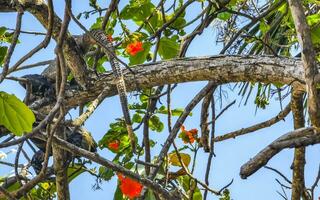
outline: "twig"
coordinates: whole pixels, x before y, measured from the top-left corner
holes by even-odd
[[[158,165],[157,165],[140,160],[136,159],[135,158],[135,162],[138,164],[139,164],[151,167],[158,167]]]
[[[212,162],[213,156],[215,156],[214,150],[214,146],[215,128],[215,121],[216,117],[215,110],[215,100],[214,95],[211,100],[211,108],[212,118],[211,116],[213,123],[211,125],[211,129],[210,146],[210,152],[208,157],[206,170],[205,175],[205,182],[209,187],[209,178]],[[204,192],[204,200],[208,199],[207,198],[207,194],[208,192],[206,189]]]
[[[163,162],[166,155],[167,154],[170,147],[177,135],[178,131],[179,131],[181,126],[192,110],[200,101],[214,86],[214,84],[208,84],[197,94],[185,108],[185,109],[176,122],[166,141],[163,146],[155,163],[160,166]],[[160,168],[156,168],[151,171],[149,178],[152,179],[155,177],[159,169]]]
[[[292,183],[285,175],[278,170],[274,168],[268,166],[264,166],[264,168],[268,169],[275,172],[276,173],[282,177],[285,181],[291,185]]]
[[[0,187],[0,192],[2,193],[10,199],[8,200],[18,200],[12,195],[5,189],[1,186]]]
[[[2,72],[0,76],[0,83],[3,81],[8,73],[9,69],[9,62],[10,64],[11,57],[13,53],[15,48],[18,41],[18,38],[20,34],[22,20],[22,16],[24,13],[22,7],[19,5],[17,5],[18,15],[17,13],[16,25],[14,33],[12,39],[11,44],[6,55],[3,63],[4,63]]]
[[[219,136],[218,135],[215,139],[215,142],[218,142],[233,138],[256,131],[260,129],[261,129],[272,126],[274,124],[282,120],[289,114],[291,109],[290,104],[286,106],[285,109],[280,112],[279,113],[278,115],[266,121],[256,124],[252,126],[235,131]]]
[[[233,105],[236,103],[236,100],[235,100],[230,103],[218,113],[215,119],[216,120],[226,111]],[[209,123],[209,124],[213,122],[212,121],[210,122]]]

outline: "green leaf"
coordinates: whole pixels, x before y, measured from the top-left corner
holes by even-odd
[[[176,108],[171,110],[171,115],[174,116],[179,116],[183,113],[184,109],[182,108]],[[168,114],[168,110],[167,109],[165,106],[161,106],[158,110],[158,113],[164,114]],[[192,116],[192,114],[190,111],[189,116]]]
[[[133,1],[131,0],[129,5],[125,6],[121,12],[120,13],[120,18],[126,20],[132,19],[133,21],[138,22],[144,21],[147,17],[151,15],[151,14],[155,8],[155,6],[149,1],[151,0],[135,0]]]
[[[4,92],[0,92],[0,124],[4,126],[15,135],[20,136],[25,132],[31,132],[32,130],[32,126],[35,121],[35,117],[32,111],[22,102],[15,96]]]
[[[155,131],[160,132],[164,129],[164,125],[160,120],[158,116],[154,115],[149,119],[149,126],[151,130]]]
[[[193,184],[197,184],[193,181],[195,180],[190,180],[190,177],[187,175],[182,176],[178,177],[178,179],[179,183],[180,183],[187,194],[190,192],[190,184],[193,188],[195,186],[194,192],[193,195],[193,199],[196,200],[201,200],[203,199],[202,196],[201,192],[198,186]]]
[[[130,56],[129,59],[130,62],[129,65],[135,65],[144,63],[147,59],[147,57],[149,53],[151,46],[152,46],[150,42],[144,42],[142,48],[143,46],[143,50],[139,52],[134,56]]]
[[[0,28],[0,36],[4,35],[7,29],[7,28],[3,26],[1,27]]]
[[[103,18],[104,17],[98,17],[97,19],[96,17],[96,21],[90,28],[90,30],[100,29],[102,24]]]
[[[176,38],[174,37],[170,38],[166,37],[162,37],[160,40],[158,52],[161,58],[164,59],[169,59],[173,58],[177,56],[179,52],[179,45],[177,41],[176,43]]]
[[[123,194],[120,189],[119,186],[118,184],[115,192],[114,197],[113,199],[116,200],[123,200],[124,198],[123,199]]]
[[[270,28],[270,26],[263,21],[261,21],[259,26],[261,27],[259,27],[262,33],[265,34]]]
[[[152,190],[148,190],[145,200],[156,200],[156,199],[154,195]]]
[[[139,123],[143,120],[142,119],[141,115],[140,115],[136,113],[135,113],[132,118],[132,122],[135,123]]]
[[[97,0],[89,0],[89,5],[93,8],[97,10],[101,9],[99,8],[101,7],[97,4]]]
[[[320,43],[320,27],[315,27],[311,29],[311,35],[312,43],[315,45],[319,45]]]
[[[307,22],[309,26],[311,26],[319,24],[320,20],[320,14],[318,13],[316,14],[315,14],[307,16]]]
[[[221,198],[218,199],[220,200],[230,200],[231,199],[230,195],[230,191],[227,189],[226,188],[223,192],[223,194]]]
[[[100,166],[99,169],[99,175],[103,180],[107,181],[111,180],[111,179],[114,175],[113,169],[112,171],[110,168],[103,167],[105,166]]]
[[[68,181],[69,183],[73,180],[78,176],[84,172],[85,172],[85,170],[83,166],[81,165],[75,164],[77,165],[70,165],[67,171],[68,175]]]
[[[230,19],[232,15],[230,12],[222,12],[218,14],[217,17],[218,18],[224,21],[226,21]]]
[[[185,26],[186,22],[185,18],[184,20],[184,16],[183,14],[181,15],[175,20],[174,21],[169,27],[177,30],[181,29]],[[167,21],[168,21],[173,17],[175,16],[175,13],[172,14],[166,17]]]
[[[4,46],[0,46],[0,65],[1,67],[4,61],[4,59],[7,53],[8,47]]]

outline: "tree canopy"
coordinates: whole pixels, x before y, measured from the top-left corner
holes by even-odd
[[[317,198],[315,192],[320,176],[315,175],[312,185],[305,184],[306,149],[310,146],[320,143],[320,79],[318,62],[320,58],[320,2],[316,0],[162,0],[99,1],[95,0],[83,1],[79,5],[79,1],[27,0],[0,0],[0,17],[15,14],[14,28],[0,21],[0,86],[5,87],[14,84],[12,92],[0,91],[0,165],[12,168],[14,173],[0,175],[0,199],[70,199],[69,183],[86,172],[94,178],[94,189],[99,189],[102,183],[115,179],[114,194],[107,194],[109,199],[121,200],[126,199],[178,199],[203,200],[215,198],[222,200],[238,199],[229,189],[234,180],[226,180],[222,187],[213,186],[210,176],[216,153],[214,144],[240,137],[279,124],[289,115],[294,128],[288,132],[279,129],[280,136],[266,146],[261,146],[260,152],[252,152],[252,157],[238,167],[241,178],[245,179],[264,167],[278,174],[277,182],[282,190],[278,192],[280,198],[296,200]],[[269,102],[277,101],[278,114],[267,120],[223,134],[215,129],[219,123],[230,123],[217,120],[228,112],[237,112],[236,101],[229,101],[228,94],[238,92],[241,106],[254,105],[256,110],[268,110],[275,105]],[[106,131],[97,135],[86,127],[86,121],[101,117],[94,114],[104,103],[118,112]],[[283,163],[292,169],[290,179],[275,168],[265,165],[276,155],[288,147],[294,151],[293,163]],[[185,106],[181,106],[175,92],[180,85],[185,83],[198,84],[199,80],[206,83],[196,94],[188,93],[192,98]],[[218,53],[214,55],[196,42],[207,30],[216,33],[205,37],[208,43],[216,46]],[[191,126],[185,121],[196,113],[199,122],[196,127]],[[120,96],[121,110],[107,100],[114,96]],[[24,35],[40,42],[31,47]],[[206,54],[200,57],[192,54],[196,47]],[[195,172],[200,165],[205,170],[200,178]],[[18,98],[20,86],[24,87],[22,99]],[[41,31],[34,30],[39,22],[42,27]],[[47,54],[48,60],[42,60],[40,54]],[[243,122],[251,113],[243,113]],[[6,158],[9,153],[15,154],[13,159]],[[206,155],[206,160],[199,159],[199,155]],[[183,86],[186,93],[191,85]],[[32,17],[25,22],[25,16]]]

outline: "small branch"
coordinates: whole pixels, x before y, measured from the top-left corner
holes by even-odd
[[[18,41],[18,38],[20,34],[22,19],[22,15],[23,17],[24,12],[21,6],[19,4],[17,7],[18,12],[16,21],[16,25],[14,33],[12,39],[11,44],[6,55],[4,59],[3,69],[1,74],[0,75],[0,83],[4,80],[8,73],[9,69],[9,65],[11,58],[11,57],[13,53],[15,48]]]
[[[219,112],[215,118],[215,119],[209,122],[208,123],[208,124],[212,124],[214,121],[215,120],[216,120],[225,112],[232,106],[236,103],[236,100],[235,100],[230,103]]]
[[[251,159],[241,167],[240,172],[240,176],[244,179],[248,177],[254,173],[267,163],[270,159],[278,153],[285,148],[290,148],[297,147],[306,146],[318,143],[320,143],[320,138],[319,134],[315,134],[313,128],[309,127],[305,128],[303,128],[292,131],[285,134],[277,139],[262,150],[254,157]]]
[[[176,122],[166,141],[163,146],[155,163],[160,166],[163,162],[165,157],[168,152],[171,145],[176,137],[181,126],[182,125],[189,114],[193,109],[208,92],[212,90],[212,88],[216,85],[213,83],[209,83],[197,94],[185,108],[185,109]],[[160,168],[156,168],[152,170],[150,175],[149,178],[152,179],[155,177],[159,169]]]
[[[202,182],[193,176],[190,172],[188,168],[187,168],[182,160],[181,156],[177,147],[174,141],[173,142],[173,146],[175,150],[175,152],[177,156],[180,163],[180,164],[189,177],[192,179],[197,183],[198,183],[206,190],[216,195],[220,195],[219,191],[216,191],[210,188],[209,187],[208,185]]]
[[[20,33],[26,34],[39,35],[46,35],[46,33],[31,31],[26,31],[20,30]],[[15,29],[9,28],[6,29],[8,30],[15,31]]]
[[[48,0],[48,8],[49,12],[48,23],[48,30],[46,35],[43,41],[29,52],[24,56],[21,58],[10,68],[9,73],[11,73],[15,71],[21,64],[31,57],[36,53],[41,50],[41,49],[46,48],[50,41],[52,34],[53,29],[54,17],[53,5]]]
[[[4,195],[8,197],[9,200],[18,200],[5,189],[1,186],[0,187],[0,192],[4,194]]]
[[[268,166],[264,166],[264,168],[268,169],[275,172],[276,173],[282,177],[285,181],[291,185],[292,183],[285,175],[278,170],[274,168]]]
[[[209,113],[208,109],[210,105],[210,103],[213,97],[213,92],[214,92],[216,87],[206,95],[202,102],[200,120],[201,134],[200,143],[203,148],[204,152],[210,152],[210,147],[209,134],[209,130],[210,132],[208,125],[209,127],[208,119]]]
[[[215,127],[216,123],[215,122],[216,118],[215,107],[215,100],[214,95],[211,100],[211,105],[212,119],[211,128],[210,145],[210,151],[207,162],[205,177],[205,182],[209,187],[209,179],[212,162],[213,157],[215,156],[214,149]],[[204,192],[204,200],[208,199],[207,198],[207,194],[208,192],[206,189]]]
[[[135,162],[138,164],[139,164],[151,167],[158,167],[158,165],[157,165],[143,161],[136,159],[135,158]]]
[[[219,136],[218,135],[215,139],[215,142],[218,142],[226,140],[231,138],[235,138],[239,136],[253,132],[258,130],[261,129],[272,126],[274,124],[282,120],[289,114],[291,109],[290,106],[291,105],[287,105],[284,110],[283,110],[276,116],[268,120],[257,124],[252,126],[235,131]]]
[[[235,40],[245,31],[247,30],[262,19],[263,18],[265,17],[277,8],[281,6],[281,5],[286,1],[282,0],[269,7],[266,11],[262,13],[258,16],[253,18],[250,23],[244,26],[235,34],[233,36],[224,47],[221,51],[220,53],[223,54],[229,49],[232,44],[234,44]]]
[[[96,153],[91,152],[78,147],[66,141],[61,139],[54,136],[53,139],[53,143],[59,147],[73,154],[74,155],[78,155],[86,158],[92,161],[111,169],[116,172],[119,172],[141,183],[155,192],[162,195],[163,197],[167,199],[171,199],[175,200],[175,199],[172,194],[171,194],[167,191],[160,185],[149,179],[141,177],[141,176],[125,168],[120,165],[114,163],[100,156]],[[46,140],[46,136],[38,134],[37,137],[42,140]]]
[[[314,199],[314,191],[315,189],[318,185],[320,178],[320,166],[319,164],[317,176],[315,179],[315,180],[310,189],[311,195],[311,199]]]

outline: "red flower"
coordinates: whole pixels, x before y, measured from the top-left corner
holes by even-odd
[[[144,44],[140,41],[135,41],[135,42],[128,44],[127,48],[126,46],[126,51],[129,55],[134,56],[139,52],[144,50],[142,46]]]
[[[128,177],[124,177],[122,174],[118,173],[118,178],[120,182],[120,189],[124,195],[128,197],[128,198],[132,200],[133,199],[140,196],[143,186],[138,182]]]
[[[198,130],[196,129],[192,129],[188,131],[187,131],[183,125],[181,127],[181,131],[183,131],[179,134],[179,138],[181,138],[185,144],[188,143],[195,143],[193,142],[197,140],[197,138]]]
[[[117,151],[119,149],[120,143],[118,140],[113,140],[115,141],[111,141],[108,145],[108,148],[114,151]]]
[[[107,39],[109,42],[113,42],[113,39],[111,34],[109,34],[107,35]]]

